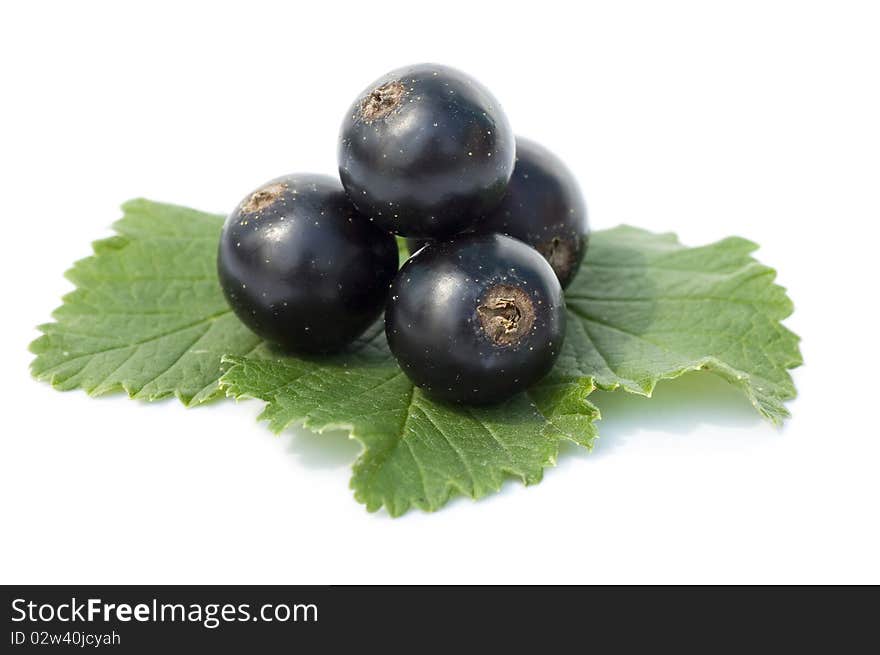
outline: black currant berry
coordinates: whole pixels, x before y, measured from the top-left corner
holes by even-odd
[[[552,268],[536,251],[518,240],[497,234],[463,236],[458,239],[431,243],[419,251],[404,264],[393,282],[385,316],[386,335],[391,349],[402,369],[413,382],[435,397],[454,402],[481,404],[501,401],[529,387],[550,371],[561,349],[565,330],[565,309],[562,290]]]
[[[516,143],[516,165],[505,195],[498,207],[472,228],[478,232],[495,232],[509,235],[527,243],[540,252],[552,266],[564,289],[576,275],[588,247],[589,227],[585,202],[575,177],[560,159],[541,145],[518,136]]]
[[[355,206],[385,229],[407,236],[446,237],[462,231],[474,221],[493,209],[501,200],[514,167],[515,138],[500,105],[486,89],[472,78],[454,69],[437,65],[423,64],[395,70],[376,81],[361,94],[348,111],[341,129],[338,158],[341,181]]]
[[[540,252],[551,265],[564,289],[574,279],[587,250],[590,232],[585,202],[574,176],[561,160],[542,146],[519,136],[517,140],[516,166],[505,195],[498,207],[473,225],[467,232],[487,233],[492,232],[507,234],[527,243]],[[432,240],[423,238],[406,238],[407,250],[412,254]]]
[[[416,253],[420,249],[424,246],[433,241],[434,240],[423,238],[406,238],[405,241],[409,254],[412,255]]]
[[[380,314],[398,263],[397,245],[393,237],[356,212],[338,181],[328,176],[301,174],[278,178],[264,185],[245,198],[226,220],[221,236],[218,255],[218,269],[221,285],[228,301],[238,317],[259,336],[289,351],[308,353],[338,351],[363,332]]]

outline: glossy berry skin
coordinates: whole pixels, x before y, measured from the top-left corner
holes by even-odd
[[[233,311],[256,334],[287,351],[301,353],[321,353],[339,350],[358,336],[380,315],[398,264],[397,246],[393,237],[356,212],[338,181],[328,176],[299,174],[273,179],[245,198],[227,218],[221,234],[218,255],[218,270],[221,286]]]
[[[344,187],[358,210],[374,219],[381,227],[401,235],[440,238],[456,234],[493,209],[501,200],[514,167],[515,139],[507,119],[496,99],[477,81],[457,70],[433,64],[422,64],[396,70],[373,82],[352,104],[342,123],[338,152],[339,173]]]
[[[415,254],[419,249],[431,242],[434,240],[422,238],[406,238],[405,241],[408,253],[411,255]]]
[[[585,202],[578,184],[572,173],[558,157],[537,143],[517,137],[516,165],[505,195],[499,206],[468,230],[481,233],[496,232],[515,237],[538,250],[552,266],[563,288],[567,287],[577,274],[588,247],[590,230]],[[422,238],[406,238],[409,253],[413,253],[430,241]]]
[[[408,377],[431,396],[456,403],[481,404],[500,402],[529,387],[549,372],[560,352],[565,332],[565,310],[562,290],[553,271],[540,254],[520,241],[503,235],[489,234],[467,236],[428,244],[405,263],[394,280],[385,315],[386,334],[391,351]]]
[[[588,246],[589,226],[585,201],[574,175],[558,157],[544,147],[530,140],[517,137],[516,165],[505,195],[498,207],[473,227],[477,232],[497,232],[514,237],[532,246],[546,258],[556,273],[563,288],[570,283],[578,271]]]

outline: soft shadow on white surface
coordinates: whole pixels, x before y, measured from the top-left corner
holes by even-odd
[[[321,433],[313,432],[300,426],[285,431],[282,436],[287,442],[286,451],[297,458],[306,468],[323,469],[336,469],[342,467],[349,467],[354,463],[362,448],[360,443],[349,437],[348,432],[341,430],[331,430]]]
[[[612,392],[595,391],[589,398],[600,410],[603,418],[596,423],[599,435],[591,452],[569,443],[564,443],[561,449],[560,459],[571,456],[602,457],[613,455],[615,450],[632,439],[638,433],[661,431],[685,436],[702,428],[745,428],[760,425],[764,420],[740,390],[713,373],[693,372],[674,380],[662,381],[657,385],[651,398],[619,390]],[[705,429],[707,438],[714,431]]]

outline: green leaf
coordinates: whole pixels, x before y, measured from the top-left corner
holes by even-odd
[[[507,476],[517,477],[526,484],[540,482],[544,468],[555,463],[560,439],[568,439],[589,447],[595,434],[593,424],[598,412],[584,399],[592,389],[589,383],[546,388],[539,404],[555,407],[545,416],[525,393],[501,405],[482,409],[451,406],[429,399],[405,377],[388,351],[381,326],[343,355],[315,360],[272,356],[265,350],[256,358],[227,357],[231,367],[222,380],[231,396],[260,398],[268,403],[262,415],[276,433],[295,423],[319,432],[331,429],[345,429],[365,447],[355,466],[351,483],[356,498],[372,512],[383,506],[395,517],[414,506],[427,511],[437,510],[455,493],[477,498],[498,490]]]
[[[153,400],[175,395],[187,404],[196,404],[220,395],[221,357],[225,354],[248,354],[260,344],[260,340],[242,325],[230,311],[220,289],[216,274],[216,249],[223,217],[139,199],[124,204],[124,217],[113,226],[119,235],[94,243],[94,255],[77,262],[65,275],[77,286],[52,315],[56,321],[39,327],[44,334],[31,344],[31,351],[37,355],[31,366],[34,376],[62,390],[81,388],[94,395],[123,390],[132,397]]]
[[[649,396],[658,380],[675,378],[690,370],[711,370],[743,390],[761,414],[777,423],[789,415],[783,404],[797,393],[787,370],[802,363],[797,336],[780,323],[794,309],[783,288],[774,283],[775,271],[750,257],[757,245],[736,236],[699,248],[684,248],[672,234],[658,235],[628,226],[594,233],[583,269],[566,293],[569,320],[563,353],[553,375],[561,380],[591,377],[599,388],[609,390],[619,388]]]
[[[410,255],[408,247],[405,238],[398,236],[397,235],[396,240],[398,248],[399,258],[399,266],[402,266],[404,262],[408,259]]]
[[[684,248],[671,235],[657,235],[627,227],[596,233],[583,271],[567,293],[569,325],[563,356],[552,374],[529,392],[499,407],[486,409],[452,408],[431,401],[411,385],[390,357],[381,332],[352,352],[332,361],[308,362],[287,357],[263,362],[252,358],[231,358],[233,365],[223,379],[231,395],[256,397],[268,402],[263,416],[277,432],[296,422],[318,431],[344,427],[365,446],[351,482],[357,498],[373,511],[384,504],[394,516],[413,506],[432,511],[442,505],[454,491],[477,498],[497,489],[506,473],[529,483],[540,480],[542,468],[554,463],[560,438],[591,446],[597,412],[585,399],[596,383],[605,389],[621,388],[649,395],[658,380],[676,377],[689,370],[712,369],[743,389],[762,413],[776,421],[787,414],[782,402],[795,394],[787,369],[801,363],[796,337],[778,322],[790,314],[792,305],[781,288],[773,283],[774,272],[750,258],[755,244],[734,237],[703,248]]]
[[[221,381],[231,396],[260,398],[268,403],[262,415],[276,431],[298,422],[317,431],[344,427],[365,446],[351,480],[357,498],[371,510],[384,506],[395,516],[413,506],[430,511],[439,508],[455,493],[477,498],[497,490],[509,475],[529,484],[540,480],[545,467],[554,463],[561,438],[589,447],[594,439],[597,410],[585,399],[595,386],[650,394],[657,382],[696,369],[711,369],[741,388],[764,415],[777,422],[788,414],[783,403],[796,394],[788,370],[801,362],[796,337],[780,323],[793,309],[782,288],[773,283],[774,272],[750,257],[756,245],[736,237],[700,248],[684,248],[675,238],[626,227],[594,233],[586,264],[566,295],[570,325],[562,355],[554,371],[536,387],[502,405],[489,408],[452,407],[427,398],[406,379],[387,350],[381,325],[342,355],[314,360],[275,355],[231,315],[215,277],[215,251],[223,217],[138,199],[126,204],[114,237],[94,243],[95,255],[76,263],[68,275],[76,286],[30,348],[37,356],[32,365],[33,374],[60,389],[82,388],[95,395],[123,389],[134,397],[152,400],[173,395],[192,405],[219,395],[224,356],[231,367]]]

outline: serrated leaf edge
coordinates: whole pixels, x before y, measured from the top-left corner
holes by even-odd
[[[258,420],[266,421],[270,430],[277,435],[291,427],[300,426],[318,434],[333,430],[348,432],[348,437],[358,442],[362,449],[352,466],[353,475],[349,485],[354,492],[355,499],[364,505],[369,512],[376,512],[384,506],[391,517],[399,517],[413,507],[429,513],[439,510],[457,495],[477,500],[498,492],[507,480],[518,479],[525,487],[542,482],[545,469],[557,465],[560,439],[565,439],[590,449],[597,434],[593,433],[588,447],[554,425],[552,418],[542,414],[549,425],[556,427],[558,436],[547,435],[548,425],[541,432],[541,436],[552,442],[553,448],[534,474],[523,473],[500,465],[497,470],[502,474],[479,491],[464,487],[451,481],[447,482],[440,496],[434,503],[411,501],[400,503],[382,493],[379,500],[365,497],[363,493],[354,487],[355,476],[367,450],[366,442],[362,439],[354,425],[348,422],[316,422],[309,416],[289,420],[282,423],[271,421],[267,415],[269,400],[253,396],[243,391],[227,377],[234,367],[242,364],[245,357],[237,356],[224,356],[221,361],[229,367],[219,381],[220,389],[236,401],[253,399],[268,403],[267,407],[258,416]],[[600,412],[584,396],[583,401],[592,410],[591,419],[597,420]],[[405,414],[408,420],[417,391],[415,385]],[[586,383],[587,388],[595,388],[591,383]],[[402,442],[402,434],[397,436]]]

